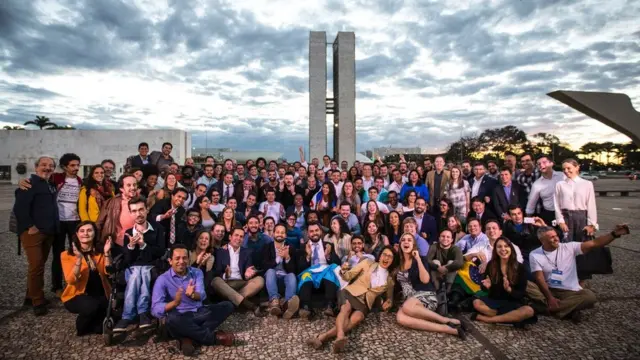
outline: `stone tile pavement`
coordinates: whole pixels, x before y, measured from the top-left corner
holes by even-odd
[[[242,341],[241,345],[232,348],[202,347],[197,354],[197,358],[218,359],[377,359],[381,358],[430,359],[640,359],[640,345],[636,330],[640,324],[640,281],[638,275],[640,271],[640,198],[598,197],[598,210],[602,231],[608,231],[616,222],[628,222],[636,233],[612,244],[615,274],[605,276],[595,276],[591,283],[600,300],[595,309],[585,312],[583,322],[578,325],[541,316],[539,323],[525,331],[506,326],[473,323],[474,331],[464,342],[452,336],[407,330],[398,326],[392,314],[371,314],[362,325],[352,334],[345,354],[338,356],[331,355],[329,345],[318,351],[312,350],[304,345],[304,340],[331,326],[331,319],[321,318],[310,323],[297,319],[289,321],[271,318],[257,318],[249,314],[235,314],[223,325],[222,329],[236,332]],[[59,301],[55,300],[49,315],[37,319],[30,311],[20,309],[25,287],[26,261],[24,256],[17,257],[17,245],[14,234],[8,233],[8,214],[13,202],[13,189],[9,186],[0,185],[0,288],[0,359],[182,359],[173,342],[157,342],[146,332],[133,332],[115,346],[103,347],[101,336],[76,337],[74,327],[75,317],[64,309]],[[621,180],[600,180],[595,187],[626,186]],[[49,282],[48,265],[46,278]]]

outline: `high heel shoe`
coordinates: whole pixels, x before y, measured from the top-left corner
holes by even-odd
[[[447,323],[448,326],[452,328],[457,330],[457,334],[460,339],[462,340],[466,340],[466,333],[462,326],[458,325],[459,324]]]

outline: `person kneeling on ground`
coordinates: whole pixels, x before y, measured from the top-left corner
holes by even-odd
[[[414,235],[405,232],[400,238],[400,265],[396,280],[401,284],[403,298],[407,299],[397,313],[397,324],[413,329],[444,333],[455,335],[464,340],[466,336],[464,325],[459,320],[441,316],[436,312],[438,304],[435,288],[430,277],[426,258],[420,257]]]
[[[76,332],[79,337],[88,334],[101,334],[103,321],[109,304],[108,299],[111,289],[106,273],[106,267],[111,264],[111,237],[107,238],[102,250],[96,247],[97,228],[94,222],[84,221],[77,226],[72,248],[61,254],[61,261],[64,277],[67,285],[62,294],[61,299],[66,309],[72,313],[78,314],[76,321]]]
[[[383,311],[387,311],[392,307],[394,284],[392,273],[397,263],[397,258],[391,246],[386,246],[381,253],[377,263],[367,259],[360,262],[354,269],[349,269],[349,262],[344,263],[340,272],[341,277],[350,284],[340,292],[340,311],[336,318],[336,325],[329,330],[306,342],[315,349],[322,347],[323,343],[336,336],[333,346],[333,352],[338,353],[344,350],[347,343],[346,332],[350,331],[362,322],[380,296],[386,293],[387,298],[382,305]]]
[[[211,305],[203,305],[206,295],[202,270],[188,266],[189,254],[187,248],[181,244],[176,244],[171,248],[169,261],[171,268],[157,278],[153,290],[152,315],[159,319],[166,318],[166,329],[171,336],[180,340],[182,352],[188,356],[193,354],[194,350],[193,342],[204,345],[217,345],[231,346],[236,338],[233,334],[220,331],[215,331],[234,310],[233,303],[226,301]]]
[[[213,279],[211,283],[213,290],[224,298],[229,300],[237,307],[242,306],[249,310],[256,311],[260,308],[248,299],[259,293],[264,286],[264,280],[261,276],[257,276],[257,271],[252,263],[252,257],[251,250],[241,247],[245,231],[241,228],[233,229],[229,239],[229,243],[226,248],[224,247],[216,249],[214,266],[213,271]]]
[[[115,332],[126,332],[128,327],[138,314],[139,318],[139,328],[144,329],[152,326],[152,319],[148,314],[150,306],[151,278],[151,271],[154,265],[165,253],[165,241],[163,228],[158,223],[146,221],[148,213],[146,203],[142,198],[134,198],[128,202],[129,210],[135,221],[134,227],[125,231],[125,238],[129,242],[123,248],[124,262],[127,267],[125,273],[126,287],[122,319],[118,321],[113,330]]]
[[[291,319],[298,310],[300,301],[296,294],[297,288],[295,256],[295,249],[286,243],[287,235],[287,227],[283,224],[279,224],[275,226],[273,243],[265,245],[262,251],[263,266],[266,270],[265,277],[266,286],[269,297],[269,312],[271,315],[278,316],[284,311],[283,318],[287,319]],[[284,299],[282,299],[278,289],[278,285],[284,283],[285,293]]]
[[[472,315],[471,319],[489,323],[512,323],[518,327],[537,322],[533,308],[523,303],[527,285],[527,273],[524,265],[518,262],[514,245],[506,237],[499,237],[494,245],[492,257],[487,266],[485,278],[482,282],[483,291],[488,291],[488,296],[475,299],[472,304],[477,312]]]
[[[530,253],[530,267],[541,293],[527,292],[530,298],[544,303],[553,316],[562,319],[570,316],[571,320],[577,323],[581,320],[580,311],[592,307],[598,301],[595,295],[590,289],[583,289],[579,284],[576,263],[576,256],[584,254],[595,248],[604,247],[620,236],[629,234],[629,226],[620,224],[616,226],[614,230],[607,234],[590,241],[561,243],[558,234],[552,227],[546,226],[538,229],[537,235],[543,245]]]

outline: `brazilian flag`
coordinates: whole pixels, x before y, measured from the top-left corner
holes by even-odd
[[[319,265],[321,264],[312,266],[301,273],[298,277],[298,292],[302,285],[307,282],[312,281],[314,288],[319,288],[322,280],[325,279],[332,282],[340,289],[340,282],[339,282],[335,273],[335,269],[339,266],[335,264],[327,265]]]
[[[462,286],[467,293],[471,295],[487,296],[486,292],[481,290],[481,282],[485,275],[480,273],[479,268],[475,263],[468,261],[464,263],[462,268],[458,270],[455,282]]]

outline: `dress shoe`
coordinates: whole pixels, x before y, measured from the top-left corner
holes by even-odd
[[[33,307],[34,315],[37,316],[43,316],[47,314],[48,312],[46,305],[42,304]]]
[[[270,314],[274,316],[279,316],[283,313],[282,312],[279,299],[274,299],[270,301],[268,309],[269,314]]]
[[[246,299],[243,299],[240,305],[249,310],[254,311],[257,307],[254,303],[245,298]]]
[[[288,320],[292,318],[298,310],[299,308],[299,297],[295,294],[286,304],[286,310],[283,315],[283,318]]]
[[[188,338],[182,338],[181,341],[181,350],[184,356],[191,356],[193,355],[195,351],[195,347],[192,340]]]
[[[216,344],[224,346],[233,346],[234,343],[236,339],[235,335],[233,333],[229,333],[221,331],[217,331],[215,334],[215,338]]]

